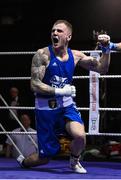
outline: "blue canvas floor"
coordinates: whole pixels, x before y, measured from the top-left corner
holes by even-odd
[[[48,163],[48,164],[36,167],[29,169],[22,169],[14,159],[0,158],[0,179],[44,179],[121,179],[121,163],[117,162],[84,162],[82,163],[85,168],[86,168],[88,173],[86,174],[81,174],[73,173],[69,168],[69,164],[68,160],[53,160]]]

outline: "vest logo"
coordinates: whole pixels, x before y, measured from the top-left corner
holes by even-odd
[[[52,87],[56,87],[63,88],[66,84],[70,84],[68,82],[68,79],[66,78],[60,77],[56,75],[55,75],[50,79],[50,83],[52,84]]]
[[[41,154],[44,154],[44,152],[42,148],[40,151]]]
[[[57,66],[57,63],[55,62],[51,65],[53,66]]]

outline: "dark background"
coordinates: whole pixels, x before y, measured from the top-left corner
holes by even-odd
[[[20,48],[20,50],[26,49],[31,50],[41,47],[46,46],[50,39],[50,30],[55,20],[60,19],[66,19],[72,23],[74,31],[73,38],[71,45],[75,47],[82,48],[88,48],[90,44],[89,43],[92,39],[92,31],[95,30],[100,31],[101,29],[106,30],[113,40],[120,41],[121,23],[120,19],[121,5],[121,0],[91,0],[78,0],[74,1],[64,0],[59,1],[55,0],[55,1],[51,0],[51,1],[46,0],[42,1],[36,0],[0,0],[0,32],[1,46],[1,50],[16,50]]]
[[[74,49],[84,50],[88,50],[93,49],[95,45],[93,39],[93,30],[98,31],[105,30],[111,37],[111,41],[116,42],[121,42],[121,22],[120,18],[121,14],[121,0],[77,0],[73,1],[67,0],[55,1],[43,0],[45,1],[37,0],[0,0],[0,51],[35,51],[39,48],[41,48],[50,44],[50,34],[51,28],[55,20],[60,19],[65,19],[72,23],[73,27],[73,38],[69,46]],[[31,62],[32,55],[0,55],[0,77],[13,76],[23,77],[30,76],[30,72]],[[0,81],[0,92],[4,97],[8,97],[8,91],[11,86],[17,86],[20,90],[21,95],[27,97],[27,105],[32,106],[34,105],[34,98],[32,93],[30,89],[29,81],[19,80],[21,81]],[[121,79],[109,79],[105,81],[107,85],[106,92],[106,107],[121,107],[121,98],[120,94],[121,90]],[[89,107],[89,93],[88,89],[89,81],[87,80],[74,80],[74,82],[77,87],[77,98],[76,96],[77,105],[81,107]],[[121,74],[121,53],[117,54],[111,54],[111,64],[109,70],[108,75],[115,74]],[[120,117],[120,112],[116,113],[108,112],[106,118],[108,124],[112,124],[113,128],[114,121],[109,121],[113,116],[115,121],[117,118],[117,113]],[[83,69],[77,67],[74,75],[88,75],[88,72]],[[85,122],[86,126],[88,130],[88,117],[87,112],[82,112]],[[120,121],[116,120],[120,125]],[[103,105],[103,101],[101,105]]]

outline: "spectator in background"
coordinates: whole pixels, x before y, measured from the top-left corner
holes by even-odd
[[[6,131],[11,131],[16,128],[20,126],[19,125],[17,121],[16,122],[15,118],[9,110],[7,109],[8,110],[4,110],[0,113],[1,123],[3,127],[4,127]],[[8,90],[8,94],[5,94],[5,98],[3,95],[3,98],[8,105],[9,106],[19,106],[20,104],[19,91],[17,87],[14,86],[9,89]],[[4,144],[2,145],[5,146],[6,136],[7,135],[1,135],[2,138],[0,140],[0,144]],[[19,111],[16,109],[11,109],[16,116],[19,117]],[[1,99],[0,103],[1,101],[1,106],[6,106],[4,102]],[[22,103],[22,100],[21,101]]]
[[[37,149],[33,143],[28,136],[29,135],[23,134],[12,134],[11,137],[14,142],[16,145],[20,150],[25,157],[26,157],[34,153],[37,153]],[[17,152],[15,148],[11,142],[9,138],[7,138],[6,143],[6,157],[16,157],[14,158],[18,157],[19,153]],[[35,132],[37,131],[32,128],[31,127],[31,121],[30,117],[26,114],[22,114],[20,117],[21,122],[25,128],[28,132]],[[20,132],[24,130],[20,127],[15,129],[11,132]],[[32,137],[37,144],[37,137],[36,135],[32,135]]]
[[[13,106],[17,107],[26,105],[26,101],[27,101],[25,96],[21,95],[20,96],[20,92],[18,88],[14,86],[10,88],[9,92],[9,96],[7,100],[7,102],[9,106]],[[15,116],[19,119],[21,114],[24,113],[25,111],[23,112],[23,110],[17,109],[11,109],[11,111],[8,111],[8,116],[7,121],[8,119],[8,125],[6,127],[8,131],[12,131],[14,129],[19,127],[19,124],[16,120]],[[12,110],[13,114],[11,112]]]

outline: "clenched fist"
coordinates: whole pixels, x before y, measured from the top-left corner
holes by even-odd
[[[99,46],[101,44],[103,46],[108,46],[110,42],[110,36],[106,34],[102,34],[98,35],[98,40]]]

